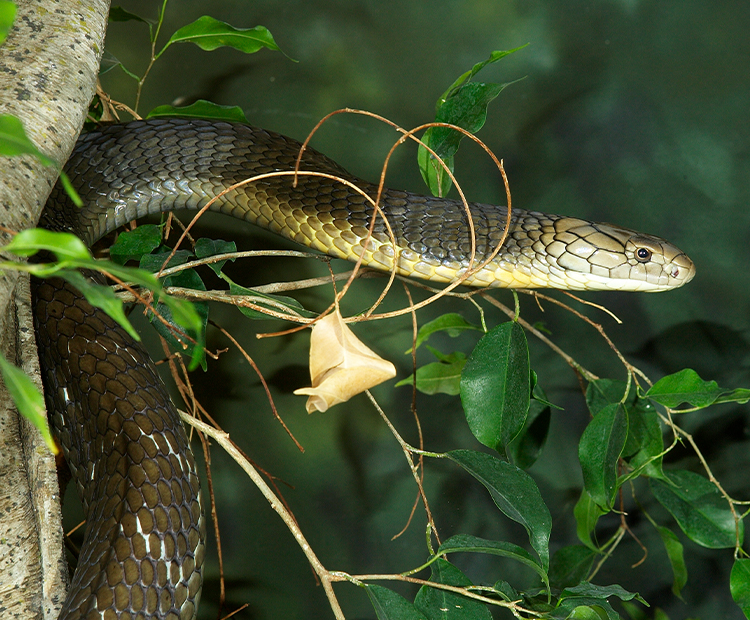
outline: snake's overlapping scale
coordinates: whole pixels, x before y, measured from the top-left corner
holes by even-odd
[[[115,617],[147,613],[159,618],[192,618],[200,587],[204,551],[205,525],[199,503],[199,481],[182,423],[147,355],[112,319],[90,305],[69,285],[56,281],[35,282],[35,320],[42,358],[42,369],[49,410],[54,411],[53,426],[61,440],[83,503],[88,525],[69,599],[60,616],[65,619]]]

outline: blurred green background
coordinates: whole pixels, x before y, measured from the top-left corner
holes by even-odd
[[[665,294],[587,294],[582,297],[606,305],[624,321],[621,326],[594,309],[574,306],[602,324],[619,348],[653,380],[687,366],[727,387],[750,386],[747,361],[750,164],[750,5],[746,0],[576,0],[560,1],[436,0],[202,1],[170,0],[161,39],[205,13],[238,27],[267,26],[288,56],[264,51],[248,57],[226,48],[207,53],[191,45],[175,45],[153,66],[142,96],[141,114],[162,103],[189,103],[198,98],[242,107],[252,123],[302,140],[322,116],[341,107],[368,109],[408,128],[432,120],[436,98],[462,73],[494,50],[530,46],[480,73],[477,80],[503,82],[525,77],[494,101],[481,137],[505,162],[516,207],[609,221],[666,237],[691,255],[699,271],[688,287]],[[423,510],[419,510],[405,535],[391,541],[406,523],[417,492],[400,448],[363,395],[324,414],[306,415],[303,398],[290,393],[309,382],[306,369],[308,333],[258,341],[253,333],[281,329],[282,323],[249,323],[229,309],[213,316],[241,339],[269,381],[280,413],[307,451],[300,453],[273,419],[256,376],[236,352],[230,351],[203,376],[195,376],[199,398],[257,464],[289,484],[282,492],[324,565],[353,573],[398,572],[419,565],[426,557]],[[213,451],[213,467],[227,579],[227,612],[248,601],[236,618],[289,620],[332,617],[322,590],[289,533],[251,485],[218,449]],[[636,569],[645,552],[628,536],[595,580],[639,591],[653,606],[663,608],[671,618],[743,618],[727,591],[731,551],[706,551],[683,538],[690,576],[682,602],[671,593],[671,570],[653,529],[635,508],[627,521],[649,553]],[[553,413],[549,444],[532,471],[553,513],[553,548],[576,542],[572,509],[582,485],[575,446],[588,417],[577,378],[567,365],[540,342],[531,341],[533,366],[550,398],[565,409]],[[461,532],[527,544],[523,530],[500,515],[482,487],[447,464],[429,461],[425,483],[442,537]],[[725,407],[679,419],[697,439],[727,491],[748,500],[748,407]],[[312,144],[361,177],[374,181],[397,134],[373,120],[343,114],[326,123]],[[548,303],[542,313],[530,298],[521,297],[523,317],[544,323],[554,341],[595,374],[622,379],[626,375],[613,354],[590,326]],[[457,398],[419,396],[416,401],[428,449],[480,448],[467,429]],[[489,159],[466,142],[458,154],[457,173],[469,200],[505,204],[503,184]],[[367,344],[398,365],[400,379],[410,374],[411,319],[407,317],[355,327]],[[265,262],[247,261],[229,272],[245,286],[326,273],[311,261],[281,259]],[[149,46],[145,26],[131,22],[111,26],[106,48],[135,73],[147,67]],[[418,441],[410,406],[412,390],[389,383],[374,390],[380,403],[408,441]],[[453,557],[470,576],[528,586],[533,576],[493,557]],[[236,239],[241,249],[290,246],[249,226],[213,218],[204,234]],[[399,148],[388,170],[388,185],[424,193],[412,145]],[[349,619],[376,617],[363,592],[348,584],[335,587]],[[377,280],[358,283],[344,301],[345,314],[360,311],[375,299],[383,283]],[[218,587],[216,556],[211,555],[200,617],[215,618]],[[103,76],[104,89],[132,106],[134,83],[116,70]],[[445,301],[419,313],[420,323],[447,311],[459,311],[475,323],[480,317],[470,304]],[[434,339],[441,351],[471,350],[476,336]],[[322,288],[299,296],[308,307],[322,311],[331,300],[330,290]],[[668,462],[700,471],[690,451],[677,449]],[[123,8],[154,18],[156,2],[123,2]],[[384,304],[397,309],[408,302],[398,286]],[[662,523],[672,524],[643,491],[639,496]],[[603,519],[603,541],[618,525],[616,518]],[[213,333],[209,346],[224,349],[228,341]],[[488,325],[505,319],[498,311],[487,309]],[[510,293],[495,295],[512,306]],[[420,364],[432,359],[420,351]]]

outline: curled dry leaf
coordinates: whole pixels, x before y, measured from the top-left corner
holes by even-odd
[[[380,357],[361,342],[345,324],[340,313],[337,310],[315,324],[312,329],[310,352],[310,368],[312,387],[295,390],[295,394],[309,396],[306,406],[308,413],[315,411],[325,411],[333,405],[347,401],[353,396],[396,376],[395,366],[390,362]]]

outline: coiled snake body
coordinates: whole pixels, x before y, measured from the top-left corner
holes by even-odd
[[[127,618],[194,619],[201,588],[205,530],[195,463],[180,419],[146,352],[111,319],[88,304],[73,287],[56,280],[34,282],[35,321],[48,409],[83,502],[88,524],[78,564],[60,619]],[[229,185],[255,175],[293,169],[301,145],[275,133],[232,123],[169,119],[116,125],[82,136],[65,169],[86,205],[77,210],[57,185],[39,224],[47,229],[73,231],[90,244],[121,225],[151,212],[200,208]],[[618,227],[561,216],[514,210],[508,238],[494,260],[468,277],[466,284],[477,286],[657,291],[681,286],[694,276],[693,264],[685,254],[664,240]],[[342,183],[318,176],[299,176],[296,188],[290,175],[259,180],[227,193],[213,208],[246,220],[334,256],[356,260],[362,252],[373,208],[364,197]],[[389,271],[395,259],[399,273],[446,282],[467,270],[472,249],[467,216],[462,203],[386,189],[380,203],[396,241],[396,248],[381,217],[364,252],[364,264]],[[502,236],[507,210],[487,205],[471,204],[477,250],[472,266],[480,265]],[[352,176],[324,156],[308,148],[299,169],[341,176],[374,197],[377,188]]]

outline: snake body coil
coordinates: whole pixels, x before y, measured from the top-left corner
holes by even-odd
[[[88,523],[78,565],[60,619],[129,618],[194,619],[201,587],[205,531],[194,459],[177,412],[145,351],[104,313],[90,306],[76,290],[58,280],[35,281],[35,321],[48,409],[80,493]],[[238,217],[333,256],[355,260],[364,252],[364,264],[405,274],[445,282],[469,271],[466,284],[477,286],[657,291],[681,286],[694,276],[693,264],[685,254],[664,240],[614,226],[514,209],[508,237],[495,259],[475,271],[502,238],[507,210],[487,205],[470,204],[476,247],[474,259],[467,213],[460,202],[385,189],[380,204],[392,234],[379,216],[371,241],[365,245],[372,209],[365,197],[346,185],[322,176],[300,176],[295,187],[291,176],[271,176],[232,190],[213,205],[213,209]],[[256,175],[293,170],[300,144],[272,132],[237,124],[171,119],[116,125],[82,136],[65,169],[85,204],[77,210],[59,185],[53,191],[40,223],[44,228],[74,232],[90,244],[125,223],[153,212],[200,208],[228,186]],[[302,157],[300,170],[340,176],[374,198],[376,187],[353,177],[324,156],[308,148]]]

